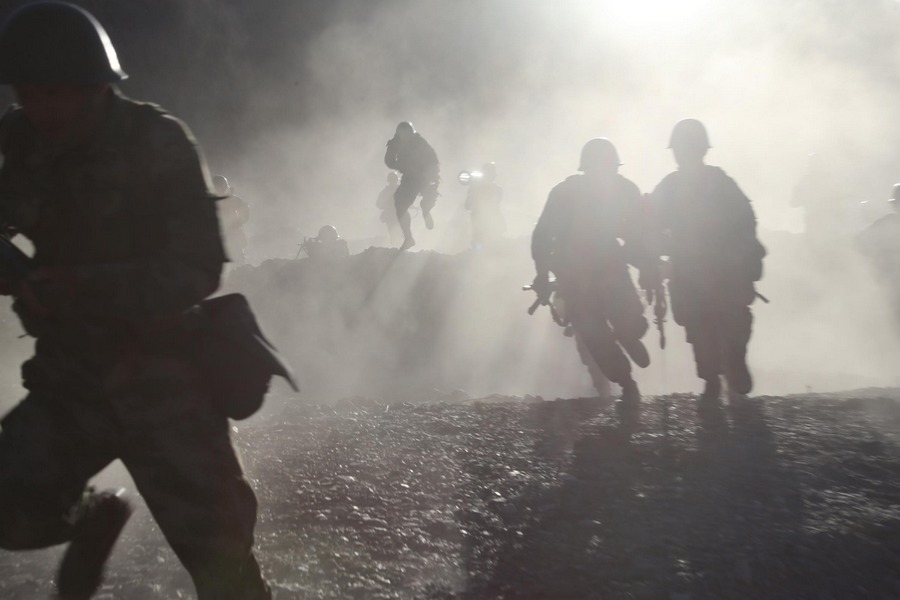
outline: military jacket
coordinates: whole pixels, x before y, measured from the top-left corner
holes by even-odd
[[[766,252],[756,237],[756,219],[750,201],[733,179],[718,167],[704,165],[700,171],[693,173],[677,171],[667,175],[652,193],[657,230],[660,234],[659,254],[670,256],[675,277],[701,280],[714,279],[753,282],[761,277],[761,261]]]
[[[638,188],[633,182],[618,174],[609,179],[598,179],[582,174],[571,176],[552,189],[532,236],[532,254],[539,272],[546,269],[556,273],[578,271],[582,273],[624,269],[628,262],[642,269],[648,265],[649,257],[646,247],[641,220],[641,196]]]
[[[4,160],[0,175],[0,219],[33,242],[35,267],[64,267],[74,284],[63,306],[45,319],[36,319],[20,301],[17,305],[23,320],[40,321],[36,335],[82,335],[86,324],[93,329],[124,330],[180,313],[215,291],[225,257],[208,174],[196,142],[184,124],[154,105],[132,101],[112,90],[101,121],[88,138],[71,145],[54,146],[47,143],[30,124],[21,108],[12,107],[0,122],[0,149]]]
[[[407,144],[400,144],[396,137],[388,142],[384,161],[387,167],[401,172],[404,178],[427,182],[437,181],[439,177],[439,163],[436,153],[430,145],[420,134],[416,133]]]

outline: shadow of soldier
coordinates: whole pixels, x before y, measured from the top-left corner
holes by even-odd
[[[492,549],[471,548],[466,552],[469,574],[485,573],[471,578],[462,598],[632,598],[706,597],[727,598],[770,597],[772,590],[759,574],[771,554],[783,552],[795,537],[801,524],[802,502],[795,480],[780,463],[763,405],[753,401],[731,407],[716,419],[698,419],[694,398],[685,395],[664,397],[645,402],[640,421],[620,419],[612,406],[602,407],[596,416],[569,429],[571,447],[566,472],[560,475],[557,486],[527,498],[520,498],[517,513],[530,515],[516,524],[520,528],[495,537]],[[555,427],[553,418],[544,420],[551,431]],[[557,431],[547,439],[562,439]]]

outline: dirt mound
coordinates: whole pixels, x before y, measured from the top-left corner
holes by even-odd
[[[395,249],[373,248],[352,256],[330,260],[272,260],[238,269],[229,274],[223,291],[238,291],[248,296],[265,330],[298,371],[305,398],[330,401],[347,396],[362,395],[391,401],[432,396],[432,390],[464,390],[471,396],[499,393],[516,394],[579,394],[591,392],[589,379],[578,358],[574,344],[544,311],[532,318],[525,312],[534,295],[521,292],[521,286],[534,277],[526,240],[519,240],[490,252],[468,252],[452,255],[429,252],[399,252]]]

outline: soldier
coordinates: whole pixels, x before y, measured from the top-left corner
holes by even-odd
[[[629,263],[641,269],[641,285],[647,289],[655,289],[658,279],[656,265],[645,243],[641,218],[641,196],[635,184],[617,173],[620,163],[616,148],[606,138],[595,138],[586,143],[581,153],[580,174],[572,175],[552,189],[532,236],[532,253],[537,273],[533,286],[541,302],[548,303],[550,294],[549,272],[557,276],[558,292],[564,303],[565,317],[604,375],[622,388],[621,408],[634,408],[640,403],[640,393],[631,373],[631,364],[623,351],[639,366],[646,367],[650,359],[641,339],[648,327],[643,305],[628,271]]]
[[[665,177],[652,194],[657,231],[661,240],[660,254],[669,256],[671,261],[670,292],[673,315],[676,322],[685,327],[688,341],[693,347],[698,376],[706,382],[700,401],[705,405],[717,403],[721,392],[720,375],[724,373],[730,392],[743,396],[752,390],[752,379],[746,363],[746,349],[751,333],[752,316],[749,307],[755,298],[754,282],[761,278],[765,250],[756,237],[756,219],[750,202],[734,181],[722,169],[704,164],[704,158],[710,146],[705,126],[695,119],[685,119],[675,125],[669,143],[679,169]]]
[[[396,171],[390,171],[387,175],[387,182],[384,188],[380,192],[376,200],[376,207],[381,211],[380,220],[384,223],[388,230],[389,241],[393,245],[395,242],[399,228],[399,223],[394,201],[394,195],[399,185],[400,177]]]
[[[321,227],[316,238],[308,239],[304,244],[304,248],[310,258],[319,259],[329,259],[349,256],[349,248],[346,240],[340,237],[336,228],[330,225],[326,225]]]
[[[242,227],[249,222],[250,214],[250,208],[245,200],[234,194],[234,189],[223,175],[215,175],[212,180],[215,192],[219,198],[216,204],[228,259],[232,263],[238,265],[246,263],[247,258],[245,252],[247,245],[247,238]]]
[[[169,544],[193,578],[199,599],[262,599],[272,597],[252,551],[257,503],[229,440],[229,426],[183,349],[193,341],[181,323],[187,310],[216,290],[225,258],[208,174],[196,143],[184,124],[154,105],[135,102],[121,95],[113,84],[126,77],[105,31],[89,12],[64,2],[37,2],[22,7],[9,17],[0,32],[0,82],[12,85],[20,105],[12,107],[0,121],[0,218],[34,243],[33,270],[26,279],[16,280],[8,269],[2,275],[26,332],[36,338],[35,354],[22,368],[27,395],[2,421],[0,436],[0,548],[21,550],[68,543],[55,583],[61,598],[89,598],[101,584],[104,564],[132,509],[120,492],[98,492],[87,486],[89,479],[116,458],[125,465]]]
[[[397,216],[404,238],[400,250],[405,250],[416,244],[411,232],[411,221],[408,211],[418,196],[423,197],[420,204],[425,227],[431,230],[434,226],[431,211],[437,201],[439,178],[439,163],[436,153],[427,141],[416,131],[411,123],[404,121],[397,125],[394,137],[388,141],[384,161],[388,168],[399,171],[402,175],[400,183],[394,194],[395,205]]]
[[[900,325],[900,184],[894,184],[891,197],[888,201],[892,212],[879,218],[858,234],[856,241],[858,249],[869,261],[880,281],[884,284],[897,324]]]
[[[503,197],[503,189],[496,182],[496,166],[494,162],[489,162],[483,166],[479,177],[470,179],[464,208],[471,211],[472,233],[472,247],[481,248],[485,243],[490,244],[496,242],[502,235],[505,229],[505,225],[500,205]]]

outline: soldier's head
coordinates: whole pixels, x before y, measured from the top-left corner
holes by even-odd
[[[680,168],[698,165],[702,165],[705,156],[710,147],[709,139],[704,125],[697,119],[690,118],[679,121],[674,127],[670,138],[669,147],[673,152],[676,162]]]
[[[493,182],[496,178],[496,164],[493,162],[487,162],[481,167],[482,179],[485,182]]]
[[[213,177],[212,181],[214,189],[217,195],[222,196],[231,196],[234,192],[234,188],[230,186],[228,181],[223,175],[217,175]]]
[[[604,175],[615,174],[621,164],[617,150],[610,140],[606,138],[593,138],[583,146],[580,159],[579,170],[587,174],[597,174]]]
[[[326,225],[321,227],[316,238],[319,242],[324,243],[331,243],[336,242],[339,238],[336,228],[330,225]]]
[[[52,140],[65,140],[86,133],[90,128],[103,103],[110,85],[127,77],[120,67],[116,53],[105,30],[90,13],[66,2],[33,2],[13,12],[0,28],[0,84],[12,85],[28,119],[38,131]]]
[[[402,141],[405,141],[411,138],[415,135],[416,131],[412,124],[407,121],[401,121],[397,126],[395,132],[395,137]]]

